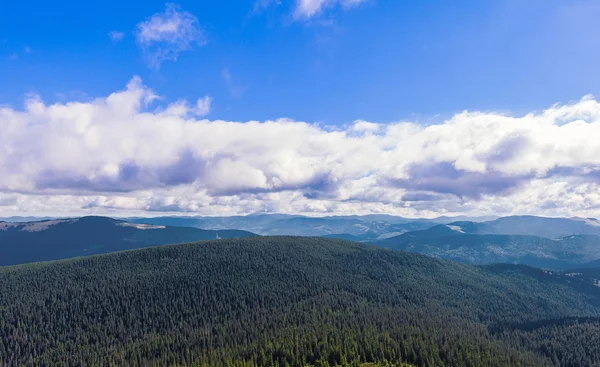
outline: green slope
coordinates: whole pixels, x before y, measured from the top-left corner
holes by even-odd
[[[358,366],[364,363],[409,363],[419,366],[552,366],[552,358],[531,346],[526,348],[515,338],[514,325],[571,317],[594,317],[600,314],[600,289],[570,278],[522,266],[478,267],[438,260],[420,255],[386,250],[339,240],[315,238],[258,237],[151,248],[63,261],[0,268],[0,360],[9,365],[120,365],[283,366]],[[561,355],[576,358],[594,358],[593,354],[572,355],[567,348]]]

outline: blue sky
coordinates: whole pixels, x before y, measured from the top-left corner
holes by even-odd
[[[552,216],[600,216],[600,104],[595,97],[600,93],[600,3],[596,0],[496,0],[478,1],[286,0],[136,2],[112,1],[10,1],[0,11],[0,215],[140,215],[179,214],[222,215],[272,212],[317,215],[382,213],[406,216],[534,214]]]
[[[283,1],[262,8],[253,1],[178,1],[179,8],[196,16],[207,43],[180,54],[177,61],[165,61],[158,70],[149,66],[134,37],[135,25],[166,8],[163,1],[128,2],[107,0],[83,2],[14,1],[3,5],[0,24],[0,104],[21,105],[26,94],[34,92],[49,102],[67,99],[84,99],[107,94],[121,87],[135,74],[169,100],[200,97],[208,94],[214,98],[211,118],[240,121],[270,119],[282,117],[333,124],[348,123],[358,119],[376,120],[380,122],[448,115],[465,109],[521,112],[545,108],[553,103],[576,100],[587,94],[599,94],[600,76],[596,69],[600,63],[599,6],[595,1],[534,0],[446,1],[365,1],[355,7],[332,6],[309,18],[294,19],[295,1]],[[109,37],[111,31],[124,32],[122,41],[113,43]],[[229,84],[223,76],[228,73],[231,78]]]

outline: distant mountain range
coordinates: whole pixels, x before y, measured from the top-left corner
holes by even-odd
[[[131,223],[104,217],[83,217],[74,219],[58,219],[33,222],[0,222],[0,266],[77,257],[152,246],[223,238],[232,238],[257,236],[251,232],[236,230],[203,230],[195,228],[160,226]]]
[[[178,243],[209,239],[251,236],[255,234],[323,237],[350,240],[398,250],[410,251],[471,264],[509,263],[561,270],[587,266],[592,267],[595,261],[600,259],[600,222],[593,218],[548,218],[532,216],[516,216],[497,218],[442,217],[433,219],[415,219],[384,215],[310,217],[280,214],[255,214],[246,216],[218,217],[169,217],[113,219],[98,217],[89,217],[70,219],[48,219],[36,222],[14,222],[19,219],[33,219],[26,217],[12,218],[6,222],[0,222],[0,265],[64,258],[172,243]]]
[[[365,241],[392,237],[406,232],[430,228],[434,225],[462,220],[477,222],[490,219],[491,217],[474,218],[470,217],[441,217],[433,219],[405,218],[396,216],[375,214],[360,216],[344,216],[310,217],[296,215],[274,214],[255,214],[246,216],[216,217],[166,217],[144,218],[125,218],[125,220],[136,223],[191,227],[216,230],[228,228],[234,228],[248,231],[262,235],[326,236],[337,238],[351,239],[357,241]]]
[[[275,214],[263,214],[258,213],[244,216],[212,217],[188,216],[175,216],[144,218],[139,217],[117,218],[132,223],[150,224],[164,226],[189,227],[210,230],[236,229],[248,231],[261,235],[327,236],[346,238],[347,234],[356,241],[364,241],[392,237],[410,231],[426,229],[438,224],[445,224],[458,221],[466,221],[481,222],[498,218],[489,216],[483,217],[469,217],[465,216],[449,217],[440,217],[431,219],[419,218],[410,218],[381,214],[341,216],[311,217],[299,215]],[[0,218],[0,222],[24,222],[57,219],[48,217],[41,218],[31,217],[9,217]]]
[[[50,217],[43,217],[23,216],[12,216],[10,217],[0,217],[0,222],[25,222],[40,221],[53,219],[57,219],[58,218]]]
[[[473,234],[499,234],[522,235],[530,235],[548,238],[557,238],[580,234],[600,235],[600,222],[594,218],[551,218],[531,216],[512,216],[495,219],[491,221],[479,222],[467,221],[448,223],[457,225],[463,227],[463,230]]]
[[[465,221],[433,226],[424,230],[408,232],[401,235],[381,240],[369,241],[371,244],[392,249],[416,252],[442,258],[473,264],[506,263],[518,263],[542,268],[563,269],[572,268],[600,258],[600,223],[595,219],[567,218],[547,218],[528,216],[514,216],[479,223]]]

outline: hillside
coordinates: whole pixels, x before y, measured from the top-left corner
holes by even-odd
[[[600,259],[592,261],[583,264],[582,263],[581,268],[596,268],[600,269]]]
[[[170,227],[134,224],[105,217],[84,217],[75,219],[63,219],[21,223],[17,222],[0,222],[0,266],[61,259],[98,254],[165,244],[188,242],[213,239],[245,237],[255,235],[248,232],[236,230],[225,230],[215,231],[181,227]]]
[[[17,365],[87,366],[98,365],[292,366],[358,366],[368,362],[390,367],[405,362],[418,366],[584,366],[600,361],[595,336],[600,312],[600,289],[567,276],[526,267],[510,265],[479,267],[449,262],[415,254],[387,250],[339,240],[315,238],[257,237],[151,248],[63,261],[0,268],[0,364]],[[569,331],[569,340],[560,342],[563,331]]]
[[[600,237],[595,235],[571,235],[566,237],[553,239],[529,235],[487,234],[478,234],[483,223],[461,222],[456,222],[446,225],[439,225],[425,230],[409,232],[388,239],[369,242],[375,245],[392,249],[415,252],[441,258],[473,264],[509,263],[522,264],[543,268],[560,269],[567,269],[579,266],[589,261],[600,258]]]

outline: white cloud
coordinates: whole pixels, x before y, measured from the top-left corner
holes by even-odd
[[[192,49],[194,45],[202,45],[206,42],[196,17],[190,13],[182,10],[176,4],[167,4],[165,11],[161,13],[157,13],[137,25],[136,37],[136,41],[144,51],[149,62],[152,67],[159,68],[162,62],[169,60],[176,61],[181,52]]]
[[[359,5],[367,0],[297,0],[294,15],[297,18],[303,18],[307,19],[320,14],[324,9],[340,5],[345,8],[350,8]]]
[[[202,97],[191,106],[184,100],[161,107],[149,107],[158,97],[137,78],[133,78],[125,89],[92,101],[46,104],[38,97],[29,97],[23,110],[0,106],[0,204],[5,214],[108,213],[155,211],[209,214],[233,214],[267,210],[296,213],[390,213],[408,216],[430,216],[438,214],[492,214],[529,213],[534,214],[596,216],[600,213],[600,104],[590,96],[572,104],[552,106],[544,111],[517,116],[494,113],[462,112],[441,123],[427,126],[409,122],[384,124],[360,121],[346,127],[328,128],[306,122],[287,120],[239,122],[201,119],[210,109],[211,97]]]
[[[198,99],[195,106],[194,113],[199,117],[203,117],[209,114],[211,109],[212,99],[212,97],[208,96],[201,98]]]
[[[289,0],[289,4],[293,4],[293,17],[297,19],[302,19],[306,20],[322,14],[325,9],[340,6],[345,9],[348,9],[360,5],[368,0]],[[279,0],[255,0],[253,11],[254,13],[259,12],[272,6],[279,6],[282,2]]]
[[[351,130],[355,131],[359,133],[376,133],[381,130],[379,129],[382,127],[378,124],[360,120],[359,120],[355,122],[351,128]]]
[[[108,33],[109,37],[113,43],[117,43],[123,40],[125,36],[125,34],[124,33],[119,31],[114,30]]]

